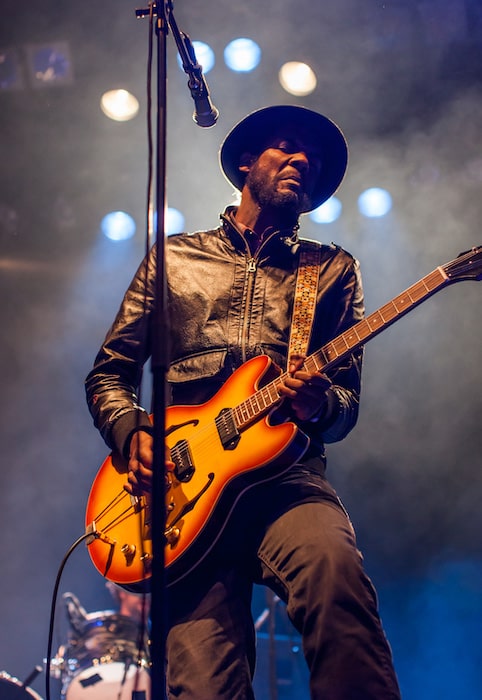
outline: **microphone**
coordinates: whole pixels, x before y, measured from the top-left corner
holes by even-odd
[[[198,63],[193,45],[188,35],[180,31],[179,36],[176,40],[181,58],[184,71],[189,75],[188,86],[190,90],[195,106],[193,117],[194,122],[200,126],[206,128],[212,127],[217,121],[219,115],[219,111],[211,102],[209,89],[202,71],[202,66]]]
[[[203,75],[201,73],[197,88],[190,83],[191,93],[194,101],[195,107],[193,115],[193,119],[200,127],[207,128],[214,126],[219,116],[219,110],[212,104],[208,87]]]

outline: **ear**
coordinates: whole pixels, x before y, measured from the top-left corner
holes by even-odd
[[[256,161],[257,157],[250,153],[246,152],[241,155],[240,162],[238,168],[241,172],[247,174],[251,168],[252,164]]]

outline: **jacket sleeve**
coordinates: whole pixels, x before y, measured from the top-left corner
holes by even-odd
[[[150,340],[150,324],[153,308],[155,273],[155,254],[153,250],[140,266],[126,292],[113,324],[109,330],[95,360],[93,368],[86,378],[85,385],[87,403],[95,424],[109,447],[126,457],[126,451],[133,432],[138,429],[150,430],[151,423],[147,412],[139,405],[138,390],[142,377],[142,370],[149,356]]]
[[[363,352],[363,348],[359,348],[342,361],[340,365],[326,372],[333,383],[328,393],[328,403],[321,415],[300,424],[300,428],[310,436],[312,443],[332,443],[343,439],[354,427],[358,418]],[[325,309],[321,314],[325,319],[329,317],[329,340],[333,340],[364,317],[364,301],[360,270],[358,261],[348,255],[349,261],[339,279],[336,290],[336,297],[331,294],[329,302],[329,313]]]

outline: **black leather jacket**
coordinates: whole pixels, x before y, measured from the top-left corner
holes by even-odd
[[[199,404],[209,399],[237,367],[255,355],[266,354],[285,370],[299,252],[302,241],[293,230],[274,232],[266,239],[253,257],[246,239],[234,225],[229,207],[218,229],[209,231],[168,236],[166,260],[169,316],[170,362],[168,378],[172,404]],[[117,316],[96,358],[94,367],[86,379],[87,402],[95,423],[109,447],[124,454],[133,430],[149,424],[148,414],[137,404],[137,390],[143,366],[149,357],[153,330],[152,325],[156,254],[154,247],[147,261],[142,263],[125,295]],[[317,308],[309,353],[317,350],[363,317],[363,294],[357,261],[342,249],[333,245],[322,245],[322,261],[318,289]],[[323,453],[323,443],[342,439],[355,425],[358,413],[362,352],[358,351],[328,376],[334,381],[328,413],[320,419],[299,425],[311,438],[310,455]]]

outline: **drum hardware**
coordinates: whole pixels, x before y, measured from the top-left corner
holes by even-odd
[[[42,666],[36,666],[23,683],[5,671],[0,671],[0,696],[1,700],[43,700],[40,696],[28,686],[39,674],[42,670]]]
[[[130,700],[134,697],[144,700],[150,698],[150,676],[149,643],[147,636],[140,648],[138,642],[139,630],[138,625],[133,619],[109,610],[92,613],[86,613],[75,597],[70,594],[66,600],[69,620],[71,624],[71,633],[68,643],[59,647],[58,651],[51,663],[51,675],[61,680],[61,700]]]

